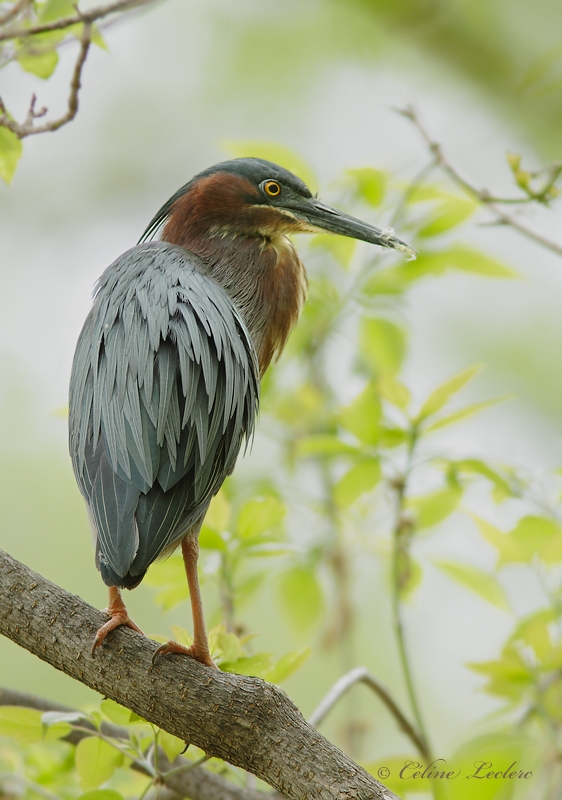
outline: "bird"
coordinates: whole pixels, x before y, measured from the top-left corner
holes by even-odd
[[[86,502],[95,545],[95,562],[109,593],[108,619],[95,634],[92,655],[104,642],[108,634],[121,624],[143,634],[129,616],[120,590],[138,587],[151,563],[181,547],[192,608],[194,643],[188,648],[170,639],[153,654],[184,654],[209,667],[215,667],[208,645],[197,572],[198,534],[211,500],[234,468],[240,450],[252,437],[259,405],[260,381],[271,362],[280,356],[305,302],[308,286],[305,269],[289,236],[295,233],[335,233],[396,250],[415,258],[415,251],[390,229],[382,230],[324,204],[289,170],[260,158],[237,158],[208,167],[180,188],[157,212],[139,241],[106,269],[95,286],[92,307],[78,339],[72,367],[69,394],[69,449],[77,484]]]

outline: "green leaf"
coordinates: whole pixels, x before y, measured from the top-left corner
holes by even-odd
[[[321,456],[330,457],[352,455],[356,455],[361,452],[357,447],[343,442],[335,436],[325,435],[317,435],[303,438],[298,441],[295,448],[297,457],[305,458],[308,457]]]
[[[513,493],[509,484],[497,471],[481,460],[475,459],[465,459],[460,461],[454,462],[455,469],[464,474],[478,474],[488,479],[494,485],[493,496],[494,500],[499,503],[511,496]]]
[[[392,448],[405,443],[408,438],[408,432],[401,428],[395,427],[386,427],[382,426],[381,431],[379,445],[386,448]]]
[[[89,791],[80,795],[76,800],[124,800],[123,795],[113,790],[105,789],[96,789],[98,790]]]
[[[478,205],[475,201],[465,198],[451,196],[448,200],[438,205],[433,212],[428,222],[418,231],[418,235],[423,238],[427,238],[443,234],[467,220],[477,209]]]
[[[466,664],[470,669],[487,677],[488,681],[484,689],[489,693],[519,701],[527,689],[532,686],[534,678],[530,669],[523,659],[518,648],[510,642],[503,650],[500,659],[483,662]]]
[[[469,565],[437,560],[436,565],[450,577],[458,583],[470,589],[482,598],[502,609],[506,610],[510,610],[508,599],[503,589],[494,577],[477,568]]]
[[[317,179],[310,165],[293,150],[276,142],[224,140],[221,144],[225,151],[234,157],[255,157],[271,161],[294,173],[304,181],[313,193],[317,188]]]
[[[430,493],[422,496],[414,497],[408,499],[406,505],[415,513],[416,519],[416,528],[421,529],[434,526],[440,523],[455,511],[462,497],[463,491],[460,486],[454,485]]]
[[[400,573],[399,594],[401,601],[405,601],[410,598],[421,583],[423,576],[423,571],[421,565],[409,555],[406,560],[406,564],[401,565]]]
[[[531,614],[519,621],[516,628],[509,641],[522,641],[533,648],[535,654],[540,661],[544,661],[550,658],[553,648],[553,644],[549,628],[549,626],[556,622],[556,615],[552,609],[542,609]]]
[[[26,708],[11,706],[0,707],[0,736],[5,736],[13,739],[20,744],[25,744],[39,742],[43,739],[42,712],[35,710]]]
[[[360,352],[363,359],[374,375],[379,378],[383,375],[394,375],[399,372],[406,353],[406,331],[394,323],[382,318],[363,318],[360,328]]]
[[[375,458],[365,458],[352,466],[334,487],[334,498],[337,504],[341,509],[345,509],[351,505],[362,495],[373,490],[379,482],[381,477],[381,470],[379,461]]]
[[[381,412],[381,402],[375,384],[370,382],[354,401],[340,412],[340,424],[354,435],[363,444],[372,446],[376,444],[379,436]]]
[[[424,433],[426,434],[444,427],[455,423],[473,416],[483,410],[506,400],[508,396],[504,396],[481,402],[475,403],[460,409],[459,410],[439,419],[424,429]]]
[[[280,524],[286,515],[286,508],[284,502],[273,496],[266,496],[251,499],[244,504],[239,513],[237,523],[237,531],[239,536],[244,539],[257,537]]]
[[[163,730],[159,730],[158,737],[158,743],[164,751],[169,761],[173,762],[177,756],[184,752],[186,748],[186,744],[180,739]]]
[[[123,754],[107,742],[96,736],[92,736],[81,739],[76,748],[76,767],[81,787],[85,790],[96,789],[111,778],[117,768],[123,764]]]
[[[407,387],[398,379],[390,375],[385,375],[378,381],[377,386],[379,394],[390,403],[403,411],[406,411],[411,401],[411,396]]]
[[[39,6],[38,21],[42,23],[51,22],[67,16],[75,16],[75,5],[73,0],[48,0]]]
[[[205,516],[205,525],[213,529],[218,532],[222,532],[228,526],[231,515],[231,508],[223,488],[211,501],[209,508]]]
[[[17,55],[17,60],[23,70],[40,78],[45,80],[49,78],[55,70],[58,63],[59,57],[56,49],[49,49],[41,51],[32,52],[28,47]]]
[[[521,518],[512,531],[505,533],[496,528],[486,521],[472,514],[479,528],[481,535],[499,551],[499,566],[511,563],[530,563],[536,555],[547,564],[555,564],[562,561],[562,528],[556,521],[537,516],[528,516]]]
[[[425,251],[420,255],[410,268],[410,273],[441,274],[450,268],[492,278],[512,278],[517,277],[517,273],[499,261],[473,248],[458,244],[442,251],[429,252]]]
[[[348,170],[346,174],[350,176],[354,182],[357,194],[369,204],[376,207],[380,205],[383,201],[386,189],[386,174],[384,171],[368,167]]]
[[[158,562],[152,566],[145,579],[146,584],[159,589],[155,595],[156,602],[165,610],[170,609],[189,598],[189,593],[182,555],[172,555],[168,559]]]
[[[323,234],[316,234],[310,241],[310,246],[314,248],[320,248],[330,252],[339,263],[345,268],[349,266],[357,245],[357,241],[351,238],[339,235]]]
[[[128,709],[117,703],[111,699],[107,698],[101,702],[100,706],[101,710],[108,719],[116,724],[123,726],[130,725],[132,712]]]
[[[415,421],[419,422],[434,414],[438,411],[447,403],[449,399],[467,384],[481,368],[481,365],[473,365],[449,379],[434,390],[424,403]]]
[[[237,674],[257,677],[261,677],[271,669],[271,663],[272,657],[271,653],[261,653],[251,656],[243,657],[231,662],[221,663],[220,667],[222,671],[235,673]]]
[[[15,134],[3,127],[0,127],[0,178],[9,186],[23,151],[22,144],[20,140]]]
[[[227,546],[226,542],[217,530],[208,526],[204,522],[199,535],[199,544],[201,548],[221,551],[223,552],[227,550]]]
[[[313,569],[297,566],[286,571],[281,577],[279,584],[279,596],[283,610],[298,630],[308,630],[316,624],[324,611],[324,596],[316,575]]]
[[[308,659],[311,653],[311,647],[305,647],[286,654],[272,667],[268,671],[263,674],[263,679],[271,683],[279,684],[297,671]]]

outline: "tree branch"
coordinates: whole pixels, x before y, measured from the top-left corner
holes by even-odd
[[[93,635],[104,619],[101,613],[0,551],[0,632],[48,663],[186,742],[197,746],[210,756],[221,758],[256,775],[292,800],[393,800],[394,795],[310,726],[283,691],[259,679],[219,672],[184,657],[162,656],[152,668],[151,659],[157,644],[128,629],[120,628],[113,632],[106,646],[93,657],[90,652]]]
[[[445,156],[442,146],[434,140],[421,122],[415,109],[410,106],[397,111],[412,122],[426,143],[434,158],[435,164],[443,170],[453,182],[492,211],[495,217],[495,224],[508,226],[516,230],[527,238],[556,254],[562,256],[562,245],[543,236],[501,209],[499,205],[506,203],[528,203],[534,200],[539,201],[538,197],[531,197],[520,199],[495,197],[486,189],[476,187],[461,175]]]
[[[381,683],[364,667],[358,667],[343,675],[334,685],[326,695],[310,717],[309,722],[313,726],[317,727],[341,697],[345,694],[357,683],[362,683],[374,691],[387,708],[394,718],[402,732],[410,739],[420,754],[428,763],[431,759],[426,744],[423,738],[408,719],[394,700],[385,686]]]
[[[27,136],[56,130],[69,122],[75,117],[78,110],[78,97],[81,86],[81,75],[91,43],[92,23],[85,22],[80,42],[80,49],[76,60],[70,85],[70,92],[65,113],[57,119],[45,123],[39,126],[34,126],[35,119],[44,115],[48,109],[42,108],[39,112],[35,111],[36,96],[33,95],[25,122],[21,124],[10,118],[1,99],[0,100],[0,125],[11,131],[21,139]]]
[[[102,6],[98,6],[84,12],[77,11],[75,15],[65,17],[46,23],[26,27],[9,29],[4,31],[0,31],[0,41],[27,38],[37,34],[66,29],[80,23],[91,23],[115,13],[123,12],[133,8],[155,2],[152,0],[117,0],[119,1]],[[23,9],[27,3],[23,3]]]

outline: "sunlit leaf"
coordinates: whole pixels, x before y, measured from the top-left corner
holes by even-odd
[[[380,399],[375,385],[371,381],[360,394],[346,407],[340,412],[340,421],[342,426],[349,431],[360,441],[364,444],[374,446],[377,442],[379,434],[381,411]]]
[[[241,640],[236,634],[227,632],[224,623],[213,629],[209,635],[209,639],[212,644],[212,650],[220,655],[221,661],[226,662],[232,662],[237,660],[246,656]]]
[[[96,789],[111,778],[116,768],[123,764],[123,756],[121,752],[107,742],[96,736],[83,738],[77,745],[75,757],[77,771],[81,787],[85,790]]]
[[[260,653],[255,655],[240,658],[232,662],[221,663],[220,668],[226,672],[232,672],[238,674],[257,677],[261,677],[271,669],[272,653]]]
[[[308,659],[311,653],[311,647],[305,647],[286,654],[272,667],[268,671],[263,674],[263,678],[271,683],[279,684],[297,671]]]
[[[305,630],[310,628],[317,623],[324,610],[324,595],[314,570],[299,566],[296,566],[286,571],[281,577],[279,584],[279,596],[283,610],[298,629]]]
[[[158,604],[167,611],[190,597],[185,573],[185,568],[182,556],[178,554],[174,554],[167,559],[153,564],[147,574],[144,582],[149,586],[159,588],[154,597]]]
[[[505,610],[510,610],[509,602],[503,589],[494,577],[475,567],[465,564],[443,561],[436,561],[436,565],[450,577],[458,583],[468,588],[487,601]]]
[[[550,656],[553,648],[553,643],[549,628],[552,623],[556,623],[556,615],[552,609],[542,609],[527,616],[518,622],[515,630],[510,638],[510,641],[523,641],[527,644],[532,647],[538,659],[543,661]]]
[[[464,490],[459,486],[455,485],[440,489],[422,496],[412,497],[407,500],[407,507],[411,509],[414,513],[416,518],[416,527],[419,529],[430,527],[440,523],[456,510],[461,499]]]
[[[21,744],[25,744],[42,741],[43,736],[43,728],[41,719],[42,713],[36,710],[21,707],[9,706],[0,707],[0,736],[5,736],[13,739]]]
[[[482,461],[477,459],[465,459],[460,461],[454,462],[455,467],[460,473],[471,474],[477,474],[486,478],[493,484],[494,488],[492,495],[496,502],[501,502],[512,495],[512,491],[508,482],[494,469],[489,465]]]
[[[424,403],[417,417],[417,421],[421,421],[434,414],[438,411],[448,402],[450,398],[464,387],[474,376],[480,369],[480,365],[473,365],[449,379],[434,390]]]
[[[223,149],[233,157],[252,157],[264,159],[277,164],[292,172],[302,179],[312,192],[317,191],[317,179],[310,165],[299,155],[293,150],[276,142],[252,141],[242,141],[226,140],[222,142]]]
[[[107,698],[101,702],[100,706],[101,710],[107,718],[116,724],[123,726],[127,726],[131,721],[131,716],[132,712],[128,709],[117,703],[111,699]]]
[[[23,150],[22,144],[19,138],[13,133],[4,127],[0,127],[0,176],[5,183],[9,185],[16,169],[18,161],[21,157]]]
[[[186,745],[182,740],[164,730],[160,730],[158,734],[158,743],[164,751],[169,761],[173,762],[178,755],[185,751]]]
[[[253,538],[278,525],[281,523],[286,514],[286,508],[283,502],[274,496],[261,497],[253,498],[245,503],[239,513],[237,521],[237,532],[241,538]]]
[[[427,238],[440,235],[463,223],[475,212],[478,207],[478,203],[467,198],[455,197],[451,198],[437,205],[431,214],[428,221],[423,225],[418,232],[419,237]]]
[[[380,205],[384,198],[386,187],[386,174],[384,171],[375,169],[370,167],[349,169],[346,174],[350,176],[354,182],[357,194],[365,201],[369,204],[376,207]]]
[[[517,273],[511,268],[499,261],[478,250],[459,244],[442,251],[430,252],[424,250],[410,268],[410,273],[441,274],[450,268],[492,278],[512,278],[517,277]]]
[[[220,535],[216,529],[208,526],[204,522],[199,535],[199,544],[201,548],[222,551],[227,551],[227,545],[225,539]]]
[[[231,514],[231,508],[223,488],[211,501],[209,508],[205,516],[205,525],[219,532],[223,531],[228,525]]]
[[[513,648],[507,648],[500,659],[478,663],[468,663],[467,666],[473,671],[483,675],[488,679],[485,689],[488,693],[515,700],[520,700],[532,684],[533,678],[529,668],[524,662],[517,651]]]
[[[449,425],[456,423],[473,416],[483,410],[504,401],[506,397],[493,398],[493,399],[472,404],[437,420],[424,429],[424,433],[429,433]]]
[[[116,791],[107,789],[97,789],[80,794],[77,800],[124,800],[123,795]]]
[[[389,375],[385,375],[379,379],[377,385],[378,391],[381,396],[390,403],[404,411],[407,409],[411,401],[411,396],[409,390],[400,380],[393,376]]]
[[[381,477],[381,468],[378,459],[374,458],[365,458],[352,466],[337,483],[334,488],[334,498],[338,506],[343,509],[347,508],[353,503],[362,495],[373,490],[379,482]]]
[[[310,246],[314,248],[320,248],[329,251],[343,267],[348,268],[356,248],[357,241],[349,237],[326,234],[317,234],[310,240]]]
[[[496,528],[481,518],[472,515],[478,525],[481,535],[499,551],[499,566],[511,563],[529,563],[534,556],[538,556],[548,564],[555,564],[562,560],[562,527],[555,521],[539,516],[528,516],[521,518],[512,531],[505,533]]]
[[[42,23],[51,22],[67,16],[75,16],[76,12],[75,7],[75,3],[71,0],[48,0],[39,6],[38,21]]]
[[[379,446],[387,448],[392,448],[400,445],[406,442],[408,438],[408,432],[402,428],[383,426],[380,433]]]
[[[406,333],[403,328],[386,319],[378,318],[364,318],[361,323],[360,332],[360,351],[363,359],[377,378],[387,374],[394,375],[399,371],[406,353]]]
[[[53,73],[58,63],[59,57],[56,49],[53,49],[36,52],[30,52],[28,48],[18,54],[17,59],[19,64],[25,71],[45,80],[49,78]]]

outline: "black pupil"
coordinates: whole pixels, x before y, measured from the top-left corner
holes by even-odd
[[[278,194],[280,189],[278,185],[272,182],[273,183],[268,184],[267,189],[270,195],[276,195]]]

